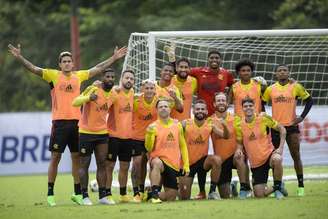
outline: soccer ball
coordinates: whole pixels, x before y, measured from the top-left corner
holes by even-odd
[[[259,76],[255,77],[252,79],[254,80],[262,85],[267,86],[267,82],[263,77]]]
[[[96,179],[92,180],[91,180],[89,184],[90,190],[93,192],[98,192],[98,184]]]

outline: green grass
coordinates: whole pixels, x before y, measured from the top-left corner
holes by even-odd
[[[279,218],[283,219],[288,218],[328,218],[328,180],[316,181],[305,181],[306,197],[300,198],[295,196],[297,186],[296,182],[287,182],[286,185],[290,195],[288,198],[279,201],[272,198],[261,199],[210,201],[180,201],[155,205],[146,203],[142,204],[120,204],[113,206],[78,206],[69,200],[73,189],[72,177],[68,174],[62,174],[58,176],[55,188],[57,207],[51,208],[46,205],[47,176],[43,175],[31,176],[6,176],[0,177],[0,219],[15,218],[31,218],[35,219],[42,218],[71,218],[108,218],[112,219],[117,218],[180,218],[200,218],[204,219],[211,218]],[[328,173],[328,167],[306,167],[304,173]],[[97,193],[90,193],[91,198],[96,204],[97,200]],[[286,168],[285,173],[294,174],[293,170]],[[194,186],[194,193],[198,190],[197,186]],[[118,193],[117,189],[114,189],[114,193]],[[94,178],[93,173],[90,178]]]

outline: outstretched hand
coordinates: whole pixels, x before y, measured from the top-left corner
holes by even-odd
[[[119,48],[116,46],[114,50],[113,58],[116,60],[117,60],[125,56],[127,52],[128,48],[126,46]]]
[[[166,45],[164,46],[164,50],[168,56],[169,57],[169,61],[172,62],[176,61],[175,60],[175,54],[176,44],[173,42],[171,42],[170,46]]]
[[[15,47],[11,44],[9,44],[8,47],[9,48],[8,51],[15,57],[17,57],[21,55],[21,45],[19,44],[18,43],[17,48]]]

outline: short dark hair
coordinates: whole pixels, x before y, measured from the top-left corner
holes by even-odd
[[[170,100],[166,97],[159,97],[155,105],[156,109],[158,106],[158,104],[162,101],[166,101],[169,105]]]
[[[289,66],[286,64],[279,64],[275,66],[274,71],[275,72],[277,72],[278,68],[281,67],[286,67],[289,71]]]
[[[114,69],[112,68],[108,68],[104,70],[103,74],[110,73],[115,73]]]
[[[198,99],[196,100],[195,101],[193,105],[194,106],[197,104],[205,104],[207,108],[207,103],[202,99]]]
[[[243,66],[248,66],[250,67],[252,72],[254,71],[255,67],[255,65],[251,60],[247,59],[241,59],[243,60],[239,60],[236,64],[235,66],[236,74],[238,74],[238,73]]]
[[[164,68],[165,66],[169,66],[173,68],[174,70],[175,68],[175,67],[173,63],[168,62],[166,63],[161,67]]]
[[[249,97],[247,97],[243,99],[242,102],[242,106],[246,103],[252,103],[254,106],[255,103],[253,99]]]
[[[227,100],[228,98],[228,97],[226,93],[224,92],[215,92],[213,102],[215,102],[215,100],[216,96],[220,95],[224,95],[226,98]]]
[[[73,57],[71,53],[67,51],[64,51],[60,53],[58,59],[59,63],[61,63],[62,59],[62,58],[66,56],[71,57],[72,60],[73,58]]]
[[[130,73],[134,75],[135,77],[135,72],[131,69],[127,69],[123,71],[121,75],[121,77],[123,77],[125,73]]]
[[[214,49],[213,49],[209,51],[208,54],[207,58],[211,57],[210,56],[210,55],[215,54],[219,55],[221,59],[222,57],[222,56],[220,52],[218,51],[220,50]]]
[[[186,62],[190,68],[191,65],[190,62],[187,58],[183,58],[179,59],[176,63],[176,67],[177,66],[182,62]]]

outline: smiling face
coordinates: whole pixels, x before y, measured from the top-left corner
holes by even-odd
[[[253,102],[244,102],[242,106],[243,110],[244,113],[246,117],[250,117],[254,115],[254,109],[255,111],[254,104]]]
[[[219,113],[223,113],[226,112],[227,108],[228,108],[227,99],[226,95],[222,93],[218,93],[220,94],[215,95],[214,106],[216,111],[221,112]]]
[[[221,64],[221,60],[222,62],[220,55],[215,53],[213,53],[209,55],[208,60],[208,64],[211,69],[219,69],[219,68]]]
[[[193,111],[195,119],[200,121],[205,119],[207,117],[208,113],[207,107],[205,103],[196,103],[193,108]]]
[[[171,80],[174,74],[174,70],[173,66],[167,65],[165,65],[162,69],[160,73],[161,79],[162,80],[167,82],[171,82]]]
[[[149,82],[143,84],[141,89],[144,94],[144,97],[149,98],[153,98],[155,96],[156,92],[155,87],[155,83]]]
[[[252,74],[252,70],[250,66],[246,65],[245,65],[241,67],[238,73],[240,77],[241,80],[244,81],[249,81],[251,78]]]
[[[184,61],[182,61],[178,63],[176,71],[177,71],[177,75],[182,79],[186,79],[191,70],[188,62]]]

